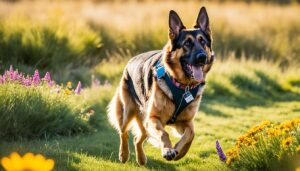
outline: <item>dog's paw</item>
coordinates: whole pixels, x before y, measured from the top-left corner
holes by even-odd
[[[170,148],[164,148],[162,151],[162,155],[165,159],[169,161],[174,159],[178,153],[178,151],[174,149]]]
[[[127,150],[119,152],[119,160],[123,163],[127,162],[129,158],[129,151],[125,151]]]
[[[140,166],[144,166],[147,162],[147,157],[143,154],[141,154],[137,156],[137,161]]]

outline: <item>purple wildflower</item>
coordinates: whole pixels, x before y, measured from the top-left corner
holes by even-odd
[[[38,85],[40,84],[40,78],[38,70],[35,70],[35,73],[34,73],[32,81],[33,81],[33,84]]]
[[[79,81],[77,86],[75,90],[76,95],[77,94],[80,94],[81,90],[81,82]]]
[[[218,140],[216,142],[216,148],[219,158],[222,162],[226,162],[226,158],[227,158],[222,149]]]
[[[10,79],[10,71],[6,70],[3,75],[4,81],[9,81]]]
[[[10,66],[9,72],[10,78],[11,79],[12,79],[14,74],[13,66],[11,64]]]
[[[51,77],[49,72],[46,72],[45,77],[44,75],[44,79],[46,82],[50,82],[51,81]]]
[[[2,75],[0,75],[0,84],[4,83],[3,82],[2,79]]]
[[[56,83],[52,80],[51,82],[51,79],[48,83],[49,88],[50,87],[53,87],[55,84]]]
[[[3,83],[6,82],[6,77],[5,73],[2,77],[2,81]]]
[[[94,79],[92,82],[92,87],[99,87],[100,85],[100,81],[98,79]]]
[[[19,73],[17,77],[17,80],[20,82],[22,82],[23,78],[24,78],[23,73]]]
[[[10,67],[9,71],[11,74],[14,70],[13,71],[13,66],[11,64]]]
[[[22,84],[26,86],[30,86],[32,82],[32,78],[28,76],[26,77],[27,78],[23,77]]]
[[[96,77],[95,79],[95,75],[92,75],[91,78],[91,87],[99,87],[101,83],[100,82]]]
[[[19,74],[17,70],[13,72],[13,76],[12,74],[11,80],[18,80],[18,78]]]

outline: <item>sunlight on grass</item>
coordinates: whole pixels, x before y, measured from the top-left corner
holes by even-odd
[[[81,81],[83,89],[80,95],[75,95],[71,89],[64,94],[52,94],[50,87],[25,87],[16,83],[0,84],[0,137],[10,141],[0,141],[0,158],[7,156],[15,151],[22,155],[28,152],[39,153],[55,160],[55,170],[226,170],[231,169],[219,161],[214,142],[219,139],[223,149],[227,150],[235,145],[236,139],[263,120],[268,120],[274,123],[300,117],[300,81],[299,72],[300,54],[299,45],[300,23],[299,25],[300,4],[288,4],[284,6],[273,4],[230,2],[223,3],[190,1],[183,1],[107,2],[98,3],[87,1],[19,1],[14,3],[0,2],[0,72],[12,63],[21,70],[32,74],[37,68],[42,74],[49,70],[58,84],[63,83],[63,87],[69,81]],[[207,84],[195,123],[196,136],[189,152],[183,160],[168,162],[164,160],[159,149],[145,142],[145,151],[149,161],[145,167],[140,167],[136,164],[133,144],[130,140],[131,156],[129,162],[122,165],[118,160],[119,137],[107,123],[106,107],[113,95],[127,61],[134,55],[151,50],[162,49],[168,39],[168,13],[170,9],[177,10],[187,28],[192,26],[202,5],[206,5],[212,26],[214,42],[212,46],[218,58],[207,77]],[[170,134],[173,144],[179,139]],[[252,154],[248,150],[245,154]],[[244,166],[243,162],[238,166]]]

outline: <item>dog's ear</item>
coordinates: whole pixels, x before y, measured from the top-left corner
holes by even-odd
[[[200,28],[200,29],[208,34],[210,34],[211,33],[209,21],[209,18],[205,7],[201,7],[200,11],[197,18],[196,23],[194,27],[195,28]]]
[[[179,34],[182,29],[185,29],[185,27],[182,22],[178,15],[175,11],[171,10],[169,14],[169,38],[172,40],[174,40]]]

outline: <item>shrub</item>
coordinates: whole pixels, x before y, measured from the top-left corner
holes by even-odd
[[[291,119],[293,120],[286,121],[282,123],[272,124],[268,121],[264,121],[261,125],[256,126],[252,128],[245,134],[238,138],[235,146],[226,152],[227,160],[226,158],[226,163],[231,169],[238,170],[272,170],[280,168],[286,170],[291,170],[295,168],[300,160],[300,119]]]
[[[43,137],[45,138],[57,135],[73,135],[82,132],[86,132],[90,130],[90,126],[88,122],[89,117],[89,113],[86,112],[87,106],[83,100],[81,95],[75,95],[80,93],[80,83],[74,92],[71,83],[68,83],[65,87],[56,85],[53,80],[51,80],[49,72],[42,80],[39,76],[37,69],[34,75],[25,77],[23,73],[19,73],[11,68],[10,71],[6,71],[4,75],[0,76],[0,138],[9,140],[23,138],[39,138]],[[17,73],[19,74],[15,77],[13,76]]]

